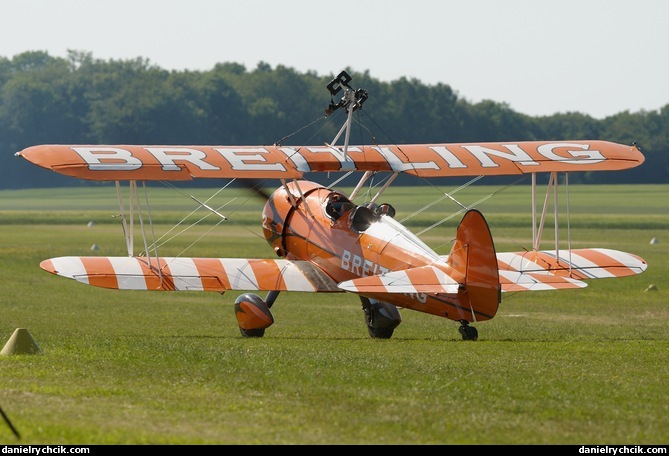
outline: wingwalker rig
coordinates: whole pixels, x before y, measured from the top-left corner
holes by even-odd
[[[345,70],[343,71],[326,86],[331,95],[331,101],[325,112],[328,116],[338,109],[344,107],[349,114],[347,122],[350,125],[352,118],[352,113],[359,108],[361,108],[363,103],[368,97],[368,92],[363,89],[354,89],[348,84],[352,79]],[[334,96],[338,94],[342,89],[342,86],[347,88],[342,98],[336,105],[334,102]]]
[[[235,301],[235,313],[242,337],[261,337],[274,320],[270,310],[281,292],[350,293],[359,297],[370,337],[389,339],[402,320],[398,309],[409,309],[456,321],[463,340],[476,340],[479,332],[470,324],[494,318],[504,292],[583,288],[589,279],[630,276],[645,271],[647,262],[633,254],[602,248],[572,249],[567,221],[568,247],[560,250],[558,234],[558,172],[568,173],[630,169],[645,161],[638,147],[597,140],[383,145],[349,145],[353,113],[363,107],[368,92],[350,87],[350,76],[343,71],[327,85],[332,98],[325,117],[343,107],[348,117],[330,144],[312,146],[90,145],[36,145],[16,154],[41,167],[76,178],[115,182],[128,256],[69,256],[46,259],[39,264],[45,271],[92,286],[122,290],[242,292]],[[145,181],[184,181],[203,178],[231,180],[205,202],[191,197],[199,205],[191,214],[203,208],[225,221],[229,218],[221,212],[228,203],[215,207],[211,201],[234,180],[278,179],[282,184],[266,200],[262,214],[262,233],[276,256],[268,259],[185,257],[183,252],[174,257],[160,256],[157,248],[188,216],[160,238],[155,238]],[[470,184],[485,175],[532,175],[532,250],[497,253],[484,215],[457,201],[453,196],[463,185],[398,222],[392,205],[376,203],[400,172],[423,179],[443,177],[471,177]],[[464,212],[448,255],[440,255],[419,238],[421,234]],[[415,234],[401,223],[446,198],[456,203],[461,209]],[[552,190],[555,209],[555,249],[540,251],[540,242]],[[536,196],[536,173],[550,173],[543,209],[537,225]],[[369,188],[379,188],[371,200],[357,205],[362,186],[377,172],[387,177]],[[343,172],[343,176],[328,186],[303,179],[307,172]],[[364,173],[349,196],[332,189],[353,172]],[[135,256],[134,231],[141,231],[144,251]],[[120,182],[128,180],[130,196],[126,212]],[[139,194],[138,181],[146,192],[144,205]],[[333,98],[343,90],[343,96],[337,104]],[[265,300],[253,292],[267,292]],[[343,137],[343,147],[334,145]]]
[[[344,108],[347,114],[346,120],[334,138],[331,143],[324,144],[335,154],[342,157],[342,163],[352,165],[350,166],[342,166],[342,170],[347,169],[353,171],[357,169],[355,163],[348,159],[350,132],[353,120],[353,114],[356,110],[361,109],[363,104],[368,98],[368,92],[363,89],[353,89],[348,83],[353,79],[346,71],[342,71],[326,86],[331,95],[331,100],[328,107],[325,111],[325,115],[329,116],[338,109]],[[369,203],[377,212],[382,211],[392,211],[393,217],[395,212],[391,205],[385,204],[380,207],[374,207],[376,201],[398,175],[399,171],[395,171],[387,181],[385,185]],[[352,199],[356,197],[358,193],[369,177],[373,175],[376,171],[367,170],[364,174],[352,193],[349,198]],[[334,98],[342,89],[343,86],[345,88],[343,96],[338,103],[334,104]],[[334,145],[338,142],[345,132],[343,148],[341,150]],[[350,172],[336,182],[330,185],[332,188],[350,174]]]
[[[353,114],[356,110],[360,109],[368,97],[368,92],[363,89],[354,89],[348,84],[352,78],[346,71],[343,71],[326,86],[331,95],[331,100],[329,105],[324,114],[328,117],[338,109],[344,108],[347,114],[347,119],[331,143],[336,144],[339,140],[342,134],[345,133],[343,148],[341,151],[337,148],[329,144],[325,144],[337,154],[343,154],[344,162],[347,162],[350,135],[351,125],[352,127]],[[338,103],[334,104],[334,97],[342,90],[342,86],[346,88],[342,97]]]

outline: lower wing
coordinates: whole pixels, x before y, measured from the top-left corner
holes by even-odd
[[[44,260],[39,266],[48,272],[98,287],[129,290],[212,291],[222,292],[232,290],[331,292],[371,290],[399,293],[456,293],[458,282],[430,266],[359,279],[338,285],[326,274],[310,262],[281,259],[195,258],[165,257],[83,257],[69,256]],[[497,253],[501,291],[508,292],[581,288],[586,286],[585,280],[600,278],[624,277],[638,274],[646,270],[647,264],[643,259],[633,254],[607,249],[592,248],[559,251],[559,259],[556,250]]]
[[[220,292],[236,290],[330,292],[341,292],[336,283],[320,269],[307,261],[294,261],[282,259],[193,258],[167,257],[85,257],[67,256],[42,261],[40,267],[48,272],[94,286],[105,288],[131,290],[198,291],[213,291]]]

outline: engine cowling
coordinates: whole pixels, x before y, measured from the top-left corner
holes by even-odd
[[[291,182],[286,185],[279,188],[272,194],[265,204],[262,214],[262,225],[263,233],[267,241],[272,247],[276,254],[281,257],[287,256],[289,248],[286,244],[285,238],[290,226],[292,217],[296,210],[306,204],[305,199],[311,194],[320,189],[328,193],[330,191],[320,184],[308,181],[299,181],[297,182]]]

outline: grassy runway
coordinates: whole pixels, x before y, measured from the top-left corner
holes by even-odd
[[[83,188],[0,191],[0,349],[18,327],[29,329],[42,351],[37,355],[0,356],[0,405],[22,436],[19,441],[0,420],[0,444],[627,444],[667,445],[669,434],[669,185],[641,186],[574,186],[569,191],[573,247],[605,247],[635,253],[648,260],[649,270],[633,278],[592,280],[583,290],[505,294],[495,319],[477,324],[479,341],[461,341],[457,322],[402,309],[403,321],[390,340],[369,339],[357,296],[349,294],[282,294],[272,309],[276,322],[261,339],[242,339],[232,310],[236,293],[106,291],[47,274],[38,267],[43,259],[66,255],[124,255],[125,249],[113,188]],[[213,216],[161,247],[163,255],[234,257],[273,257],[259,227],[261,203],[231,189],[211,202],[231,219],[218,227]],[[531,245],[529,188],[512,188],[477,206],[488,219],[498,251],[517,250]],[[183,195],[151,189],[152,213],[158,237],[196,207],[189,193],[204,201],[213,191],[198,189]],[[385,199],[396,206],[399,221],[435,199],[424,188],[392,188]],[[428,230],[421,237],[440,253],[448,253],[459,215],[440,227]],[[416,233],[454,212],[454,205],[444,202],[414,216],[407,224]],[[496,188],[479,187],[462,190],[457,196],[466,205],[480,200]],[[566,242],[567,219],[560,221],[562,241]],[[551,249],[552,230],[543,235]]]

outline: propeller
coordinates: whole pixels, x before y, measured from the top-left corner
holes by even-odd
[[[271,194],[263,186],[261,181],[254,179],[240,179],[242,185],[257,195],[261,197],[265,201],[269,200]]]
[[[251,191],[254,195],[262,198],[264,202],[268,201],[272,195],[262,186],[262,182],[255,179],[240,179],[241,186]],[[192,195],[189,196],[202,207],[221,218],[223,220],[228,220],[228,217],[224,215],[217,210],[211,207],[204,202]]]

